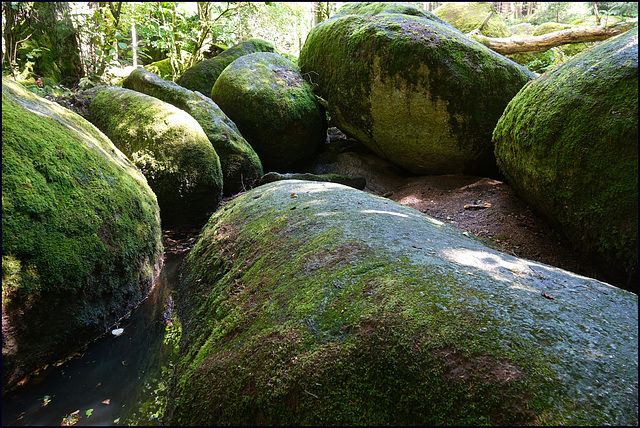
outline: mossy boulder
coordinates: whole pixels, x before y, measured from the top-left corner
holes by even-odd
[[[89,120],[107,135],[120,150],[141,170],[157,197],[161,212],[163,227],[182,225],[200,225],[217,208],[222,196],[223,181],[219,158],[202,128],[194,118],[186,112],[157,98],[124,88],[104,86],[85,91],[91,99],[88,114]]]
[[[80,116],[56,104],[36,96],[18,84],[2,78],[2,394],[32,371],[70,356],[72,352],[100,335],[113,323],[128,312],[145,297],[162,262],[162,248],[159,210],[156,198],[143,176],[104,134]]]
[[[176,83],[188,89],[201,92],[205,96],[210,97],[212,88],[217,79],[224,69],[236,59],[241,56],[256,52],[274,52],[275,49],[272,43],[259,39],[251,39],[244,42],[232,46],[213,58],[199,62],[186,70],[176,81]]]
[[[221,73],[212,90],[211,97],[237,126],[240,131],[259,156],[265,170],[270,171],[287,171],[298,170],[318,149],[327,137],[327,125],[324,108],[320,105],[314,94],[312,87],[301,77],[299,67],[277,53],[257,52],[240,57],[232,63]]]
[[[535,28],[533,32],[533,36],[538,36],[542,35],[575,27],[575,25],[558,23],[554,22],[548,22],[540,25]]]
[[[259,158],[253,149],[240,133],[234,122],[209,98],[199,93],[187,89],[172,82],[165,81],[155,74],[139,67],[131,73],[123,83],[124,88],[131,89],[154,97],[171,104],[189,113],[200,125],[210,141],[219,157],[223,176],[223,194],[231,195],[245,190],[254,186],[263,174],[263,169]]]
[[[425,174],[465,173],[488,176],[497,174],[491,134],[508,101],[534,76],[531,72],[451,28],[430,19],[412,15],[382,13],[374,16],[346,15],[326,20],[312,29],[302,49],[299,61],[303,73],[314,85],[315,92],[327,101],[329,114],[336,127],[362,142],[378,155],[414,173]]]
[[[630,289],[637,289],[638,243],[638,82],[637,29],[633,29],[578,55],[527,85],[509,104],[495,129],[496,156],[501,169],[513,189],[536,210],[561,230],[578,249],[589,256],[618,282],[628,281]]]
[[[365,189],[366,181],[363,177],[350,177],[338,174],[322,174],[300,173],[288,173],[282,174],[275,172],[270,172],[261,177],[260,181],[260,185],[282,180],[300,180],[324,182],[338,183],[361,190]]]
[[[144,66],[144,69],[149,71],[159,76],[164,80],[172,81],[173,71],[170,62],[170,58],[166,58],[159,61],[153,62],[149,64]]]
[[[532,23],[519,23],[521,24],[514,25],[508,28],[511,34],[511,35],[518,36],[532,36],[535,28]]]
[[[490,37],[510,37],[511,33],[501,15],[495,12],[491,2],[447,2],[435,9],[433,13],[465,34],[480,28],[488,16],[490,17],[481,30],[481,34]]]
[[[455,28],[448,23],[437,16],[430,12],[408,3],[388,2],[351,2],[341,6],[331,18],[349,15],[356,15],[371,16],[386,13],[400,14],[421,17],[429,19],[449,27]]]
[[[352,188],[332,183],[286,180],[260,186],[234,200],[211,217],[184,263],[179,312],[183,327],[171,425],[325,425],[616,425],[637,425],[637,368],[638,296],[609,285],[562,270],[495,251],[457,229],[410,208]]]

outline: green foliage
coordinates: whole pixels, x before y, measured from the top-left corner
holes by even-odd
[[[4,46],[3,59],[3,71],[12,75],[14,79],[27,80],[44,77],[67,84],[76,84],[83,72],[78,53],[75,29],[71,22],[68,3],[64,2],[5,2],[2,7],[4,28],[3,29]]]
[[[292,60],[292,62],[297,63],[297,59],[308,30],[308,21],[306,8],[301,3],[286,3],[278,2],[270,4],[272,6],[261,6],[257,8],[254,14],[246,17],[243,28],[242,39],[251,38],[259,38],[273,42],[279,52],[283,53],[286,58]]]
[[[566,56],[562,50],[558,47],[554,47],[540,54],[535,56],[533,60],[525,64],[528,69],[534,72],[543,73],[555,67],[561,63],[566,60]]]
[[[275,2],[201,2],[193,3],[171,2],[122,2],[52,3],[4,2],[3,7],[5,49],[3,64],[5,71],[25,81],[34,75],[49,77],[56,81],[70,73],[64,70],[64,61],[53,61],[57,66],[44,62],[44,58],[56,59],[58,51],[73,51],[78,58],[74,66],[74,86],[84,76],[83,86],[110,82],[114,74],[112,70],[134,65],[134,49],[137,58],[144,64],[169,58],[173,81],[187,68],[207,57],[207,50],[216,45],[233,45],[255,36],[275,41],[284,52],[297,57],[307,31],[308,9],[299,4]],[[46,44],[38,37],[40,33],[49,34]],[[137,43],[133,44],[132,27],[136,30]],[[55,75],[43,74],[43,69]]]
[[[521,19],[516,20],[509,22],[510,26],[518,23],[527,22],[538,25],[549,22],[569,23],[577,19],[584,19],[593,16],[593,10],[590,3],[564,2],[540,2],[536,8],[534,13]]]
[[[176,366],[179,360],[179,344],[182,334],[182,326],[177,315],[174,314],[166,324],[162,351],[166,364],[161,367],[159,372],[144,385],[138,410],[133,412],[126,420],[126,425],[133,426],[147,426],[152,425],[156,426],[161,425],[168,408],[169,400],[169,392]]]
[[[638,17],[638,2],[596,2],[599,12],[604,15],[613,15],[627,17]]]

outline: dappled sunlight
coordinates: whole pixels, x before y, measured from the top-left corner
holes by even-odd
[[[412,194],[404,197],[397,201],[401,204],[406,205],[418,204],[423,202],[423,199],[420,197]]]
[[[466,248],[451,248],[440,251],[441,256],[456,263],[482,270],[496,280],[509,282],[511,288],[537,293],[541,290],[525,284],[515,279],[537,279],[542,286],[550,282],[555,282],[554,278],[559,275],[579,280],[590,280],[590,278],[556,267],[533,261],[519,258],[496,252],[491,252],[484,250],[474,250]],[[602,291],[606,293],[609,288],[616,288],[606,283],[589,281],[588,287]]]
[[[440,227],[445,225],[445,223],[435,218],[429,216],[425,216],[427,219],[428,220],[434,224]]]
[[[440,252],[442,256],[449,260],[459,264],[476,268],[486,272],[493,278],[500,281],[507,281],[512,282],[514,276],[521,276],[532,273],[529,264],[526,260],[503,256],[498,253],[492,253],[484,251],[472,250],[464,248],[453,248],[451,249],[445,249]],[[514,287],[523,289],[529,291],[539,291],[522,285],[523,284],[514,284]]]
[[[406,218],[410,217],[408,215],[394,212],[389,211],[373,210],[362,210],[361,213],[365,213],[370,214],[372,213],[385,214],[397,216]]]

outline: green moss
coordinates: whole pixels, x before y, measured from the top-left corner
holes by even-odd
[[[173,76],[173,71],[170,62],[170,57],[162,60],[154,62],[144,66],[144,70],[145,69],[159,76],[165,80],[172,80]]]
[[[332,18],[349,15],[354,15],[371,16],[386,13],[407,15],[408,16],[415,16],[425,18],[445,26],[451,27],[451,25],[432,13],[423,9],[407,3],[385,2],[353,2],[345,4],[338,9]]]
[[[533,36],[538,36],[574,27],[574,25],[566,24],[552,22],[548,22],[540,25],[535,28],[533,32]]]
[[[611,279],[622,286],[637,270],[637,114],[637,81],[636,30],[632,30],[575,57],[526,86],[509,104],[494,133],[497,160],[510,183],[524,199],[562,230],[580,251],[598,259],[598,263],[623,274]]]
[[[327,125],[323,109],[317,100],[310,85],[301,77],[299,67],[278,54],[257,52],[245,55],[237,59],[225,69],[216,82],[212,90],[212,98],[237,126],[242,134],[255,150],[267,170],[296,170],[313,155],[326,138]]]
[[[235,45],[216,56],[210,59],[199,62],[185,71],[181,77],[176,80],[176,83],[186,88],[194,91],[198,91],[204,95],[210,98],[212,88],[222,71],[237,58],[250,53],[259,52],[274,52],[275,49],[272,43],[259,39],[251,39]]]
[[[85,280],[98,265],[98,272],[114,263],[113,255],[107,249],[114,244],[113,238],[122,239],[123,253],[135,253],[135,246],[142,244],[149,252],[158,241],[143,242],[149,239],[148,232],[138,230],[137,221],[153,224],[155,200],[152,195],[143,195],[147,183],[134,181],[117,163],[110,165],[86,147],[79,144],[60,123],[27,113],[8,97],[3,93],[3,254],[29,254],[26,265],[34,265],[47,270],[38,275],[41,283],[32,285],[34,289],[46,290],[56,286],[78,291],[83,285]],[[130,207],[132,198],[146,198],[135,202],[133,213],[122,212],[123,207]],[[105,242],[98,229],[108,226],[110,238]],[[113,185],[120,181],[127,187],[125,192]],[[71,120],[83,120],[73,118],[71,112],[66,112]],[[125,270],[135,272],[135,264]],[[110,218],[108,225],[102,223]]]
[[[435,15],[447,22],[465,34],[481,27],[488,15],[492,14],[480,32],[487,37],[510,37],[511,34],[503,18],[494,11],[492,3],[488,2],[475,2],[461,3],[452,2],[444,4],[433,11]]]
[[[161,209],[163,223],[168,224],[200,222],[211,212],[215,210],[221,198],[223,182],[219,158],[201,127],[188,113],[158,99],[131,90],[111,87],[102,87],[97,89],[89,108],[89,119],[108,136],[125,155],[129,156],[135,165],[142,171],[156,195]]]
[[[491,133],[506,104],[533,75],[454,30],[424,18],[395,14],[382,14],[368,17],[349,15],[331,19],[315,27],[309,35],[300,55],[302,74],[312,83],[317,94],[328,101],[330,115],[341,129],[360,140],[379,155],[416,173],[446,173],[463,171],[489,175],[496,172]]]

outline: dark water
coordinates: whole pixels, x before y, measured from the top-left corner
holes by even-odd
[[[2,426],[60,426],[64,417],[78,410],[80,418],[74,426],[93,425],[123,425],[132,414],[139,411],[144,385],[160,377],[161,369],[167,358],[167,350],[163,343],[166,322],[163,317],[166,301],[178,276],[178,268],[185,254],[166,254],[165,263],[156,286],[145,301],[134,310],[129,318],[121,321],[118,327],[124,328],[124,333],[117,337],[110,333],[91,344],[82,356],[56,367],[52,366],[32,377],[24,386],[2,398]],[[44,406],[46,395],[51,400]],[[109,399],[109,404],[102,403]]]

